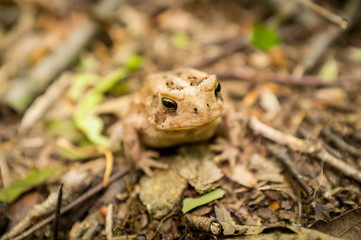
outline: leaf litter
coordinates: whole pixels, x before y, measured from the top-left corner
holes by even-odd
[[[15,212],[4,209],[0,223],[6,222],[22,209],[13,207],[37,192],[36,204],[25,213],[22,223],[0,224],[3,239],[13,239],[30,236],[34,239],[51,238],[49,228],[40,226],[47,216],[55,211],[57,188],[68,178],[63,197],[64,203],[77,201],[76,196],[85,196],[88,201],[71,207],[59,219],[66,218],[69,224],[60,222],[59,234],[74,239],[119,239],[144,237],[148,239],[175,238],[199,239],[217,235],[220,239],[281,237],[293,239],[332,239],[327,235],[307,229],[312,227],[336,237],[356,240],[359,234],[360,176],[359,150],[361,141],[360,82],[361,70],[359,65],[360,45],[358,35],[360,31],[355,15],[360,6],[353,0],[342,3],[319,1],[321,7],[350,19],[348,32],[341,30],[332,21],[327,22],[314,11],[301,10],[295,2],[270,1],[269,5],[238,1],[194,2],[181,1],[176,4],[154,1],[119,2],[115,0],[112,11],[101,3],[83,2],[87,7],[75,7],[68,1],[58,1],[54,4],[38,1],[24,5],[11,1],[0,6],[14,11],[0,10],[18,21],[7,21],[5,17],[0,18],[3,40],[0,44],[1,67],[0,72],[0,140],[1,193],[12,190],[12,182],[23,182],[21,190],[7,199]],[[213,141],[193,146],[184,146],[161,151],[161,162],[169,162],[172,167],[166,171],[158,171],[154,178],[140,176],[129,170],[121,154],[114,153],[114,169],[107,192],[101,183],[105,166],[104,152],[99,151],[98,146],[104,145],[117,119],[117,104],[116,97],[140,88],[146,74],[181,66],[194,66],[210,73],[217,73],[224,86],[230,88],[230,97],[239,117],[241,150],[239,160],[232,170],[225,164],[215,164],[209,146]],[[63,76],[64,69],[73,76],[94,76],[92,81],[71,82]],[[206,199],[192,206],[194,210],[182,199]],[[126,69],[119,78],[108,81],[106,76],[119,75],[119,68]],[[113,176],[123,185],[116,188]],[[181,210],[183,206],[190,212],[185,216]],[[111,99],[113,104],[105,105],[104,99]],[[54,172],[47,173],[47,164]],[[58,176],[60,169],[64,171],[63,176]],[[40,229],[32,232],[32,225]],[[93,188],[95,193],[86,195]]]

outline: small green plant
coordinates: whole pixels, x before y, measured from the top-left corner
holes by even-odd
[[[260,23],[257,23],[253,25],[253,30],[252,39],[251,41],[252,45],[258,48],[263,51],[267,51],[272,47],[280,44],[281,42],[277,29],[266,26]]]

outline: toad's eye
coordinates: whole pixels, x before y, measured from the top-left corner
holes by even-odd
[[[177,108],[177,103],[173,100],[167,97],[162,97],[161,102],[162,100],[163,108],[168,112],[175,112]]]
[[[221,90],[221,86],[219,82],[218,81],[215,89],[215,96],[217,97],[219,94]]]

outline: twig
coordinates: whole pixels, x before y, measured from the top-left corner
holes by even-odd
[[[306,54],[301,61],[303,68],[307,71],[313,68],[318,62],[322,56],[325,51],[341,34],[342,30],[334,26],[329,26],[328,28],[324,29],[312,37],[309,45],[311,46],[309,50]],[[353,26],[355,22],[354,20],[357,16],[360,0],[349,0],[345,6],[343,10],[343,15],[349,19],[349,29]]]
[[[326,125],[323,129],[323,134],[333,142],[341,149],[352,154],[352,155],[359,156],[361,157],[361,150],[358,149],[353,146],[350,145],[346,142],[339,136],[332,132],[330,128],[327,126]]]
[[[325,52],[334,41],[339,38],[342,32],[340,29],[332,25],[311,37],[309,40],[309,44],[310,48],[300,61],[301,62],[298,66],[298,69],[302,69],[302,72],[308,71],[314,68],[314,67],[319,61]]]
[[[16,80],[5,96],[5,101],[12,107],[19,112],[23,112],[26,108],[29,105],[36,95],[43,91],[54,78],[56,76],[73,62],[88,43],[97,30],[97,25],[92,21],[86,19],[76,27],[70,34],[66,42],[61,46],[51,55],[46,58],[32,69],[33,70],[25,75],[27,76]]]
[[[337,158],[324,149],[321,149],[315,156],[324,161],[335,168],[339,170],[345,175],[359,182],[361,182],[361,172],[346,163],[342,160],[338,158]]]
[[[357,181],[361,183],[361,172],[346,163],[342,160],[332,155],[324,148],[322,143],[318,141],[315,141],[310,138],[310,140],[306,141],[299,139],[291,135],[285,134],[265,124],[260,122],[257,118],[253,117],[250,120],[250,127],[257,133],[267,138],[280,144],[285,145],[292,149],[294,151],[305,152],[309,154],[313,154],[319,159],[324,161],[341,172],[348,177],[352,178]],[[304,130],[304,136],[309,138],[309,134]]]
[[[354,167],[349,165],[342,160],[330,153],[327,149],[325,144],[323,144],[323,148],[315,154],[317,158],[318,158],[329,164],[335,168],[338,169],[346,175],[346,176],[350,177],[359,182],[361,182],[361,172],[354,168]],[[302,136],[308,138],[308,139],[312,139],[311,135],[307,130],[303,128],[299,128],[298,131]]]
[[[307,194],[307,195],[311,195],[312,193],[312,188],[307,184],[303,178],[303,176],[295,169],[291,160],[288,154],[284,152],[281,152],[271,147],[269,147],[268,150],[272,152],[272,154],[276,155],[277,157],[282,163],[291,173],[296,180]]]
[[[70,73],[64,73],[55,81],[52,84],[43,95],[37,98],[31,106],[25,113],[21,121],[19,128],[19,132],[24,132],[30,129],[45,113],[49,108],[63,93],[69,86],[71,81],[71,77]]]
[[[96,21],[88,16],[73,29],[68,38],[54,53],[46,58],[21,78],[15,79],[13,84],[4,97],[4,101],[17,111],[23,113],[28,106],[35,97],[44,90],[55,77],[74,62],[96,33],[98,29],[98,24],[96,20],[110,20],[108,19],[99,19],[102,17],[107,17],[112,16],[112,13],[116,11],[125,0],[105,0],[107,1],[102,1],[94,7],[92,14]]]
[[[259,121],[256,117],[252,117],[249,124],[256,134],[259,134],[266,138],[271,140],[282,145],[288,146],[292,150],[300,152],[313,153],[319,150],[321,148],[317,144],[311,143],[307,141],[297,138],[292,135],[283,133]]]
[[[337,25],[342,29],[345,30],[347,27],[347,21],[341,17],[337,15],[336,15],[329,11],[316,4],[309,0],[297,0],[305,6],[313,11],[319,15],[323,17],[329,21]]]
[[[53,235],[52,239],[55,240],[59,239],[58,238],[58,221],[60,216],[60,212],[62,199],[62,192],[63,184],[61,184],[59,191],[56,205],[55,214],[54,224],[53,231]]]
[[[111,204],[108,204],[107,212],[106,217],[106,224],[105,228],[106,238],[107,240],[111,240],[113,236],[112,232],[113,220],[113,204],[109,203]]]
[[[74,207],[105,188],[102,183],[100,183],[91,189],[71,203],[64,207],[60,212],[60,214],[64,214],[70,210]],[[41,228],[53,220],[55,216],[55,214],[53,214],[48,217],[35,225],[29,229],[25,231],[20,235],[19,235],[15,238],[12,239],[14,240],[19,240],[24,238],[28,236],[34,232],[35,231]],[[130,171],[130,167],[125,167],[117,172],[111,176],[109,180],[109,184],[126,174],[126,173]]]
[[[300,86],[340,86],[353,84],[357,84],[361,83],[361,77],[336,77],[333,81],[329,82],[318,76],[312,75],[299,76],[285,75],[272,72],[268,73],[266,72],[256,71],[252,69],[238,69],[236,70],[232,69],[229,70],[220,72],[220,71],[212,73],[215,74],[221,79],[237,79],[252,82],[271,82],[280,84]]]

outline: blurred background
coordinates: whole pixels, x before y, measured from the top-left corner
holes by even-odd
[[[247,125],[248,118],[254,116],[282,131],[297,135],[300,125],[317,137],[328,143],[333,142],[321,133],[326,125],[356,147],[360,147],[361,131],[361,5],[359,0],[338,1],[334,0],[264,0],[260,1],[242,0],[132,0],[0,0],[0,158],[1,180],[0,201],[6,205],[0,224],[0,232],[10,231],[20,219],[24,218],[32,205],[44,201],[53,188],[55,182],[63,182],[54,178],[76,167],[94,165],[97,175],[88,184],[100,181],[105,162],[89,161],[100,156],[92,147],[105,145],[112,130],[110,126],[118,120],[114,114],[105,114],[95,119],[96,127],[86,125],[88,113],[102,101],[124,95],[139,89],[145,76],[150,73],[182,67],[193,67],[218,76],[224,86],[229,89],[229,94],[243,124],[242,143],[242,158],[245,165],[250,164],[255,154],[266,155],[265,145],[255,136]],[[315,189],[312,179],[326,175],[321,185],[330,192],[318,198],[317,206],[305,203],[302,221],[303,227],[321,218],[323,213],[334,216],[360,205],[360,187],[358,182],[331,171],[323,173],[323,165],[303,156],[299,170]],[[297,203],[289,198],[286,205],[280,206],[284,214],[270,215],[260,213],[273,197],[261,195],[266,204],[247,209],[251,217],[240,221],[251,224],[258,223],[291,222],[295,216]],[[150,236],[161,236],[148,223],[134,217],[128,234],[143,230]],[[352,168],[358,169],[361,163],[359,157],[340,150],[340,156],[345,157]],[[256,191],[244,188],[243,203],[256,201]],[[87,216],[84,208],[80,216],[69,215],[70,223],[62,226],[69,231],[74,222]],[[184,229],[179,227],[169,239],[179,237]],[[348,194],[334,196],[336,186]],[[264,172],[260,171],[254,177],[259,183]],[[103,84],[100,92],[91,91]],[[43,233],[38,235],[39,239],[50,234]],[[91,103],[84,108],[84,99]],[[253,169],[262,168],[253,164]],[[350,185],[352,190],[343,190]],[[144,210],[138,216],[145,216]],[[235,186],[229,183],[229,189]]]

